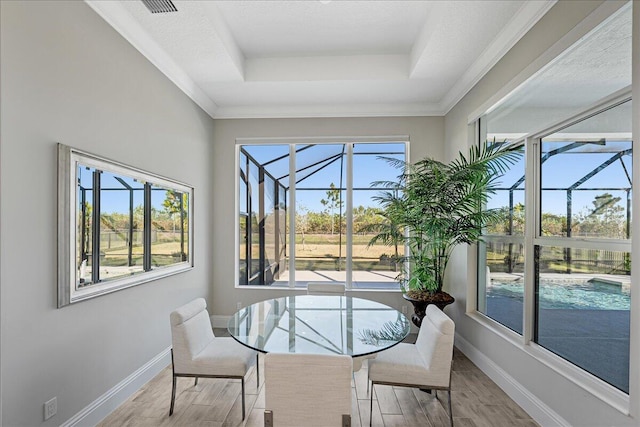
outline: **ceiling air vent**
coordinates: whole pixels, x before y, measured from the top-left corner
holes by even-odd
[[[156,13],[162,13],[177,12],[177,8],[172,2],[171,0],[141,0],[151,13],[155,14]]]

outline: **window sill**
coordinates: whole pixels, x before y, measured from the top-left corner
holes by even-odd
[[[236,284],[234,288],[239,289],[262,290],[273,291],[295,291],[306,292],[307,290],[306,286],[287,287],[289,286],[263,286],[241,285]],[[381,288],[348,288],[345,292],[352,293],[370,292],[377,293],[389,292],[394,293],[399,293],[403,292],[399,289]]]

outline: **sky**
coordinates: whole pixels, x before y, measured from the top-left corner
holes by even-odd
[[[336,187],[340,186],[341,167],[342,165],[343,187],[346,188],[346,155],[343,163],[340,158],[343,148],[343,144],[317,144],[310,148],[299,151],[296,157],[296,169],[301,169],[324,159],[329,159],[333,156],[337,156],[337,160],[318,171],[305,178],[310,172],[319,169],[324,163],[300,171],[296,180],[300,181],[296,186],[296,203],[298,207],[303,206],[310,211],[318,212],[326,209],[320,201],[327,198],[327,190],[311,190],[319,188],[329,188],[332,182]],[[378,180],[395,180],[400,172],[378,157],[385,156],[404,159],[405,143],[372,143],[370,144],[355,144],[353,166],[354,208],[360,205],[367,206],[378,206],[371,198],[379,192],[371,188],[371,183]],[[268,146],[264,145],[255,145],[244,147],[257,161],[264,163],[289,153],[289,145]],[[289,169],[289,158],[287,157],[266,166],[267,170],[277,178],[288,175]],[[284,185],[289,185],[288,176],[282,180]],[[343,199],[346,205],[346,196],[343,192]],[[298,145],[298,149],[306,146]],[[255,185],[257,180],[253,179]]]
[[[129,192],[123,184],[115,179],[115,175],[107,171],[102,171],[100,181],[101,188],[108,189],[120,189],[120,191],[104,190],[101,195],[101,211],[105,213],[121,213],[128,214],[129,210]],[[143,204],[144,200],[144,185],[129,177],[118,175],[128,186],[134,189],[133,194],[134,198],[133,202],[134,208]],[[166,197],[166,189],[156,186],[152,186],[152,207],[159,211],[164,210],[163,203]],[[93,187],[92,179],[94,168],[87,168],[83,166],[79,168],[79,181],[81,186],[89,189]],[[93,205],[92,192],[87,192],[87,202]]]
[[[541,183],[543,190],[552,188],[566,189],[585,177],[609,159],[615,154],[610,151],[627,149],[631,147],[631,141],[615,142],[607,142],[607,152],[589,152],[585,151],[577,152],[568,151],[551,157],[542,164],[541,174]],[[626,192],[610,190],[614,188],[626,188],[630,186],[625,170],[631,175],[632,169],[632,162],[631,155],[627,155],[615,161],[577,187],[578,190],[572,192],[573,210],[574,214],[591,207],[595,196],[607,192],[622,199],[618,204],[626,209]],[[567,190],[554,191],[548,190],[543,192],[541,203],[543,212],[566,216],[567,208]],[[524,158],[512,166],[511,170],[500,179],[502,188],[508,188],[520,179],[524,173]],[[501,191],[493,197],[489,208],[508,206],[508,191]],[[517,187],[521,190],[514,192],[514,203],[524,203],[524,182]],[[546,147],[543,140],[543,156],[549,149],[557,148],[557,143]],[[595,189],[592,191],[583,191],[578,189]]]
[[[310,211],[320,212],[327,208],[320,201],[327,198],[327,188],[332,184],[339,186],[342,165],[343,184],[346,188],[346,160],[341,163],[342,144],[319,144],[297,152],[296,165],[298,169],[336,155],[336,161],[319,170],[324,163],[300,171],[297,177],[298,181],[312,171],[318,170],[297,184],[296,201],[298,208],[303,207]],[[405,143],[369,144],[355,144],[353,166],[354,206],[379,206],[372,198],[380,191],[371,188],[371,183],[377,180],[395,180],[399,172],[379,156],[384,155],[404,159]],[[550,157],[541,167],[542,188],[568,188],[614,155],[610,151],[601,153],[585,152],[568,152]],[[267,170],[285,185],[289,185],[288,171],[289,167],[288,144],[274,145],[253,145],[244,147],[258,162],[265,163],[279,157],[286,156],[266,166]],[[625,169],[631,175],[631,156],[627,155],[609,165],[577,188],[625,188],[629,186]],[[573,191],[573,214],[589,209],[596,195],[608,192],[621,199],[620,206],[626,207],[626,193],[622,191],[604,190],[590,191]],[[128,212],[129,196],[128,191],[104,191],[102,197],[102,212]],[[566,191],[543,191],[542,211],[560,215],[566,215]],[[507,189],[521,178],[524,172],[524,157],[510,169],[500,180],[500,188]],[[142,205],[143,201],[143,185],[128,177],[122,177],[128,185],[139,190],[134,191],[134,206]],[[488,207],[508,206],[508,191],[499,191],[491,200]],[[108,172],[103,172],[101,179],[103,188],[125,188]],[[80,183],[87,188],[91,187],[92,169],[80,168]],[[157,210],[163,210],[162,202],[165,198],[165,189],[153,193],[152,204]],[[606,143],[613,151],[630,147],[629,141]],[[524,183],[514,193],[514,203],[524,203]],[[253,186],[257,185],[257,167],[250,175]],[[543,142],[543,151],[557,147],[557,143],[545,150]],[[343,191],[343,202],[346,207],[346,196]],[[296,149],[306,147],[299,144]]]
[[[570,151],[552,156],[543,163],[541,174],[543,188],[565,188],[570,187],[614,155],[611,151],[630,148],[630,141],[607,141],[604,152],[595,152],[584,150]],[[336,162],[298,184],[296,196],[298,206],[302,205],[313,212],[326,209],[319,201],[326,197],[326,190],[300,191],[304,188],[328,187],[330,183],[339,184],[340,170],[340,161]],[[393,180],[397,174],[396,170],[375,155],[354,155],[354,188],[369,188],[371,183],[376,180]],[[625,170],[631,175],[631,156],[627,155],[609,165],[577,188],[625,188],[629,186]],[[572,191],[573,214],[590,209],[595,196],[607,192],[621,198],[620,205],[626,208],[626,192],[607,189],[592,191]],[[557,191],[543,191],[542,202],[542,211],[566,216],[567,207],[566,198],[567,190]],[[333,144],[301,151],[298,155],[302,164],[306,165],[327,157],[341,153],[342,145]],[[288,154],[288,145],[280,146],[248,146],[247,148],[256,160],[264,162],[282,155]],[[509,188],[524,175],[524,157],[499,180],[501,188]],[[354,207],[359,205],[374,206],[378,204],[370,199],[377,191],[354,191]],[[382,144],[366,144],[365,149],[355,149],[354,152],[379,151],[397,151],[400,145]],[[288,174],[288,156],[280,161],[266,167],[278,177]],[[508,191],[499,191],[491,200],[489,207],[508,206]],[[514,203],[524,203],[524,183],[521,183],[514,193]],[[543,154],[559,146],[557,142],[543,143]],[[284,181],[288,185],[286,177]]]

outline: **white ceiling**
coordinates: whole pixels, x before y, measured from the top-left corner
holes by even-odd
[[[196,1],[174,0],[178,12],[153,14],[138,0],[111,1],[101,0],[84,0],[213,118],[442,115],[449,111],[473,86],[554,4],[556,0],[518,1],[315,1]]]
[[[630,91],[632,82],[632,4],[630,2],[623,6],[541,69],[497,104],[493,106],[484,119],[487,124],[487,131],[500,139],[507,137],[516,139],[530,132],[540,131],[563,118],[570,117],[601,103],[605,97],[623,95]],[[593,132],[597,130],[588,126],[597,126],[598,135],[602,135],[603,130],[609,129],[608,137],[613,137],[612,130],[617,131],[616,138],[624,137],[618,132],[627,132],[625,138],[629,137],[631,129],[631,105],[628,103],[599,115],[600,120],[582,122],[582,132]]]

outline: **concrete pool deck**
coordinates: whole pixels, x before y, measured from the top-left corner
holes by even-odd
[[[618,388],[628,393],[629,387],[629,350],[630,312],[626,310],[555,309],[540,309],[537,343]],[[517,332],[522,334],[522,300],[498,295],[488,295],[486,315]]]
[[[399,272],[391,271],[354,271],[352,273],[352,288],[361,289],[398,290],[398,284],[395,279]],[[345,282],[346,278],[346,271],[319,270],[315,271],[303,270],[295,271],[296,287],[306,287],[307,282]],[[289,275],[289,271],[285,271],[280,276],[271,286],[276,287],[288,287]]]

